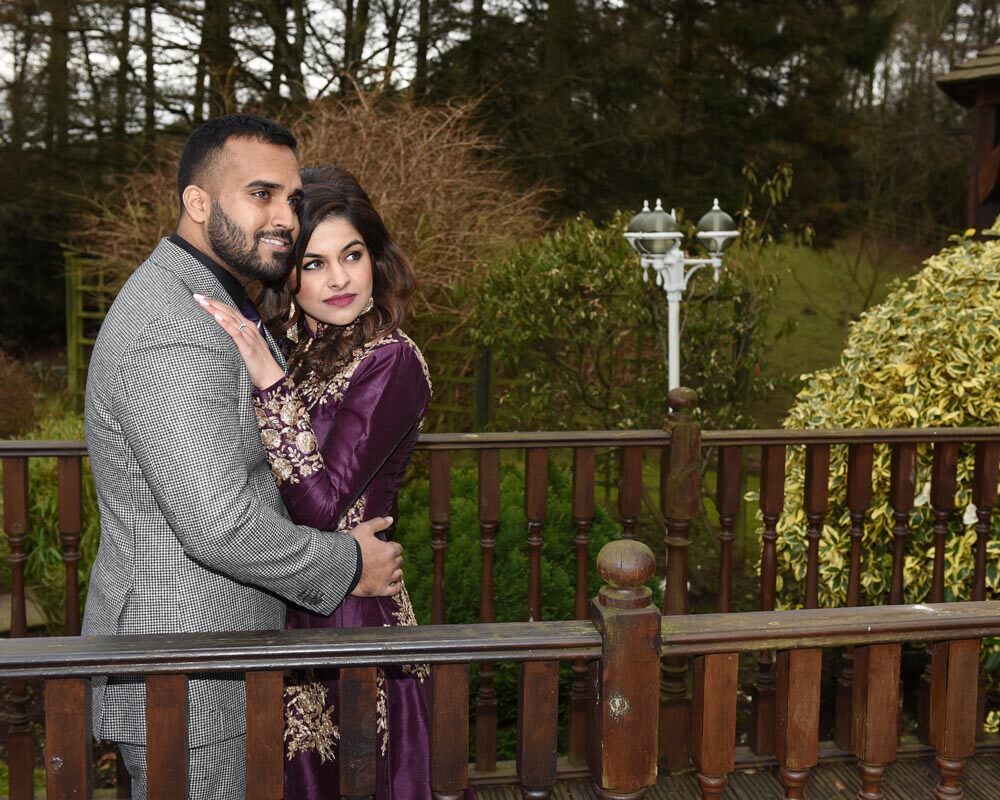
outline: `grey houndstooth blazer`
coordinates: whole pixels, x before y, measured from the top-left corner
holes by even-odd
[[[191,297],[194,291],[232,305],[220,282],[197,260],[165,238],[122,288],[103,322],[90,362],[85,413],[89,456],[97,488],[101,525],[100,545],[91,574],[82,633],[87,636],[278,629],[284,625],[284,598],[320,613],[329,613],[341,602],[357,570],[357,549],[353,536],[292,525],[282,504],[259,437],[248,375],[233,341]],[[245,731],[245,688],[242,679],[217,675],[195,678],[189,682],[189,747],[230,739]],[[145,692],[142,680],[94,680],[94,735],[100,738],[145,745]]]

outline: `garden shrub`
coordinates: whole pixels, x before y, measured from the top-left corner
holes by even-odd
[[[34,386],[29,376],[18,361],[0,350],[0,439],[15,438],[33,425],[35,417]]]
[[[839,365],[810,375],[784,425],[792,428],[1000,427],[1000,241],[963,239],[927,260],[919,274],[897,286],[883,303],[865,312],[851,328]],[[891,581],[893,512],[887,501],[890,472],[890,449],[876,446],[873,473],[874,500],[865,528],[862,552],[862,604],[885,602]],[[778,524],[779,598],[784,608],[802,605],[806,570],[806,516],[802,504],[805,452],[797,447],[790,452],[786,475],[786,508]],[[846,452],[831,453],[830,508],[820,539],[820,605],[844,605],[848,581],[849,515],[846,506]],[[905,603],[925,602],[930,592],[933,558],[933,514],[929,504],[931,447],[918,451],[916,507],[912,515],[904,576]],[[958,467],[957,515],[946,545],[945,589],[947,600],[971,599],[975,511],[971,505],[972,449],[964,449]],[[999,596],[1000,521],[995,514],[985,578],[989,596]]]
[[[456,465],[452,471],[452,501],[445,562],[447,623],[478,623],[480,611],[480,530],[478,520],[478,474],[475,465]],[[503,461],[500,471],[500,517],[496,535],[495,560],[496,614],[498,622],[526,621],[527,615],[528,560],[526,551],[527,523],[524,511],[524,472],[519,466]],[[549,474],[548,512],[543,532],[541,576],[542,582],[543,620],[566,620],[574,618],[575,553],[571,474],[565,469],[550,465]],[[429,487],[426,479],[407,484],[399,494],[397,540],[403,545],[407,586],[419,623],[429,623],[433,582],[433,555],[429,517]],[[497,664],[495,675],[500,729],[499,758],[513,758],[516,735],[517,665]],[[593,565],[602,546],[618,536],[619,526],[599,507],[593,519],[590,548],[589,596],[594,597],[601,584]],[[561,698],[568,698],[570,678],[568,666],[561,673]],[[654,601],[661,602],[658,583],[654,588]],[[470,712],[475,713],[474,682]]]

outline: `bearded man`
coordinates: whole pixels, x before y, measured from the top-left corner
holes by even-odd
[[[277,124],[252,115],[231,115],[209,121],[189,136],[179,164],[180,219],[175,234],[164,240],[126,282],[106,316],[92,354],[87,385],[86,422],[89,454],[101,512],[101,539],[91,577],[82,632],[87,636],[282,629],[286,600],[319,614],[331,614],[347,593],[387,596],[400,591],[401,548],[374,537],[390,520],[374,519],[348,532],[323,532],[289,522],[260,441],[246,368],[230,336],[192,298],[201,294],[238,308],[250,319],[259,318],[245,291],[248,283],[281,281],[287,272],[286,256],[298,230],[296,207],[302,192],[294,136]],[[215,674],[189,680],[189,797],[228,800],[245,796],[245,685],[241,678]],[[144,681],[111,676],[93,679],[94,736],[116,742],[133,780],[133,799],[146,798]],[[276,358],[285,363],[268,332],[263,332]]]

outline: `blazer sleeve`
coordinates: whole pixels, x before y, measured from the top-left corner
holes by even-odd
[[[352,535],[296,525],[262,499],[251,483],[251,469],[255,459],[263,466],[263,453],[248,452],[244,418],[248,413],[250,387],[236,347],[210,319],[162,316],[136,339],[120,363],[115,378],[115,415],[157,504],[187,555],[201,564],[241,582],[252,584],[319,613],[330,614],[349,590],[358,567],[358,547]]]
[[[286,506],[294,519],[312,525],[333,525],[348,510],[400,444],[418,425],[426,412],[430,397],[430,389],[421,360],[410,344],[399,342],[380,347],[364,359],[351,377],[340,404],[316,404],[312,414],[330,414],[330,426],[322,443],[317,442],[310,414],[291,379],[286,378],[267,390],[258,390],[254,393],[262,439]]]

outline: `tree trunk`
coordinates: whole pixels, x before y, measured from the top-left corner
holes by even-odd
[[[544,37],[543,75],[548,112],[557,120],[567,120],[570,100],[570,81],[572,74],[572,47],[574,39],[576,10],[574,0],[549,0]]]
[[[342,84],[342,94],[348,94],[352,92],[362,63],[370,16],[370,0],[360,0],[356,3],[351,0],[346,3],[347,24],[345,28],[345,61],[344,66],[345,78]]]
[[[201,51],[204,57],[208,83],[209,115],[213,117],[231,112],[235,106],[234,89],[235,58],[230,37],[230,9],[228,0],[206,0],[204,12]]]
[[[416,70],[413,85],[415,97],[419,98],[426,94],[428,87],[427,73],[430,36],[430,5],[429,0],[419,0],[418,25],[416,44]],[[481,0],[477,0],[477,1],[481,8]]]
[[[117,166],[121,166],[124,154],[127,135],[127,125],[129,104],[128,91],[129,56],[131,48],[131,23],[132,5],[130,0],[123,0],[121,10],[119,39],[117,49],[117,67],[115,83],[115,110],[113,126],[113,138],[116,145],[114,157]]]
[[[51,17],[50,44],[47,63],[46,144],[49,151],[57,158],[64,157],[68,142],[69,112],[69,72],[68,68],[70,19],[72,12],[72,0],[50,0],[49,7]]]
[[[154,0],[144,0],[144,17],[143,48],[145,59],[144,94],[144,136],[147,146],[152,145],[155,139],[156,128],[155,121],[155,63],[153,49],[153,20]]]

